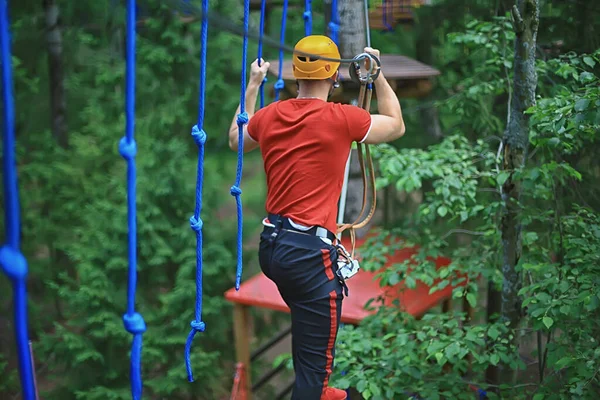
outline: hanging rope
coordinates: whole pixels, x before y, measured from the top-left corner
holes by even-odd
[[[266,0],[262,0],[261,3],[260,28],[260,35],[258,45],[258,64],[260,67],[263,53],[263,42],[264,28],[266,13]],[[267,81],[266,75],[260,86],[259,92],[260,96],[260,108],[264,108],[264,85]]]
[[[305,36],[307,36],[311,35],[312,29],[312,1],[310,0],[305,0],[305,10],[303,14],[304,21],[305,25]]]
[[[237,118],[238,132],[238,160],[235,184],[231,187],[230,194],[236,198],[238,222],[237,245],[237,263],[235,289],[239,290],[241,280],[243,264],[242,256],[243,222],[241,195],[242,191],[239,186],[242,178],[244,145],[244,125],[248,123],[249,117],[245,110],[246,72],[247,53],[248,41],[248,37],[246,34],[243,40],[242,59],[241,82],[240,109],[240,113]],[[244,0],[244,30],[247,31],[249,26],[250,0]]]
[[[134,400],[141,399],[142,395],[141,360],[142,342],[142,336],[146,329],[146,325],[142,316],[135,311],[135,298],[137,275],[137,256],[136,251],[137,247],[136,224],[136,171],[135,158],[137,150],[136,142],[134,137],[135,121],[135,46],[136,32],[135,28],[136,18],[136,0],[127,0],[127,36],[126,59],[126,135],[119,141],[119,152],[127,163],[127,193],[128,215],[128,261],[129,265],[128,274],[127,305],[127,311],[123,318],[124,326],[127,331],[133,335],[131,354],[130,376],[132,396]]]
[[[18,192],[15,147],[15,124],[12,67],[12,62],[7,0],[1,0],[0,11],[0,24],[2,67],[2,78],[3,88],[2,95],[4,104],[3,111],[4,132],[3,137],[3,170],[4,186],[6,242],[0,249],[0,265],[4,273],[12,282],[15,335],[19,365],[20,378],[24,400],[35,400],[36,394],[32,361],[29,345],[26,280],[28,272],[27,262],[20,250],[20,209]]]
[[[283,50],[283,46],[285,42],[285,36],[287,15],[288,5],[288,0],[283,1],[282,15],[280,37],[279,63],[278,68],[278,79],[274,85],[275,91],[275,101],[279,101],[279,95],[281,90],[283,90],[285,86],[284,81],[282,78],[284,60],[283,59],[284,52]]]
[[[340,29],[340,22],[338,12],[337,0],[331,0],[331,16],[330,21],[328,25],[331,39],[339,46],[338,34]]]
[[[393,22],[394,19],[393,14],[393,0],[382,0],[383,14],[383,23],[386,28],[387,28],[387,31],[393,31],[393,27],[394,26],[390,25],[389,19]],[[390,13],[390,9],[391,7],[391,11]]]
[[[203,283],[202,279],[203,271],[203,237],[202,232],[203,226],[203,222],[201,218],[203,191],[203,175],[205,144],[207,136],[203,129],[205,105],[206,75],[207,44],[208,34],[208,0],[202,0],[202,6],[203,14],[201,29],[201,38],[199,99],[198,118],[197,124],[193,126],[191,134],[199,150],[197,168],[196,197],[194,214],[190,219],[190,226],[196,233],[196,292],[195,319],[190,323],[191,329],[186,342],[184,356],[189,383],[194,381],[190,358],[191,346],[194,338],[197,332],[204,332],[206,328],[205,324],[202,320],[202,297]]]
[[[338,224],[337,234],[339,234],[346,230],[350,230],[351,246],[352,244],[351,255],[354,259],[356,234],[356,230],[366,226],[373,216],[376,208],[376,196],[375,175],[373,161],[368,144],[357,143],[357,151],[358,159],[362,174],[363,186],[363,200],[360,212],[354,222]],[[356,57],[357,61],[350,68],[350,77],[361,85],[358,98],[357,105],[369,112],[370,108],[374,80],[379,76],[380,68],[380,60],[370,54],[362,53],[369,58],[368,67],[363,75],[359,63],[360,55]],[[371,196],[372,200],[370,210],[361,222],[360,220],[366,210],[367,198],[367,190],[370,184],[371,188]],[[368,168],[368,176],[365,164],[365,157]],[[363,157],[363,146],[365,154]]]

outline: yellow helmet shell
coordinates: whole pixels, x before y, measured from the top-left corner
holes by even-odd
[[[296,79],[318,80],[322,80],[330,78],[334,75],[340,66],[340,62],[312,58],[306,53],[325,57],[339,59],[340,55],[337,45],[329,37],[321,35],[311,35],[305,37],[298,42],[294,48],[293,63],[293,74]]]

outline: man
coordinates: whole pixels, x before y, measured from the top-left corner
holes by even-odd
[[[405,128],[398,99],[381,72],[375,83],[379,114],[373,115],[355,106],[332,103],[327,101],[339,78],[339,62],[311,58],[305,54],[314,54],[334,59],[340,59],[338,48],[327,36],[313,35],[304,38],[297,43],[293,59],[294,74],[298,84],[298,98],[275,102],[254,113],[258,90],[269,68],[268,61],[258,65],[258,60],[252,64],[251,75],[245,96],[249,123],[244,129],[244,152],[260,147],[267,179],[267,193],[265,226],[260,239],[259,261],[263,273],[276,284],[282,297],[291,310],[292,328],[292,354],[296,377],[291,400],[342,400],[347,398],[344,391],[327,386],[333,366],[335,340],[338,332],[343,294],[343,283],[337,277],[336,217],[348,154],[354,141],[371,144],[393,141],[404,134]],[[236,152],[238,145],[238,129],[235,116],[229,134],[229,145]],[[365,51],[379,58],[379,51],[367,47]]]

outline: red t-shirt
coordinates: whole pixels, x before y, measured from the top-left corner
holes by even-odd
[[[307,226],[321,226],[335,233],[339,199],[342,187],[346,162],[353,142],[361,142],[365,140],[371,127],[371,117],[368,112],[356,106],[325,102],[319,99],[290,99],[273,103],[255,113],[248,123],[248,133],[252,139],[258,142],[262,153],[267,180],[267,189],[266,212],[290,217],[294,222]]]

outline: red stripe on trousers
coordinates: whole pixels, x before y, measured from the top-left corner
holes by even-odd
[[[332,353],[335,343],[337,327],[337,294],[335,290],[329,293],[330,299],[330,332],[329,339],[326,352],[326,375],[323,384],[323,393],[327,387],[332,370],[333,359],[333,355]]]
[[[334,279],[334,275],[332,269],[332,263],[330,257],[330,251],[327,249],[321,249],[323,262],[324,263],[325,271],[326,274],[329,279],[330,280]]]

